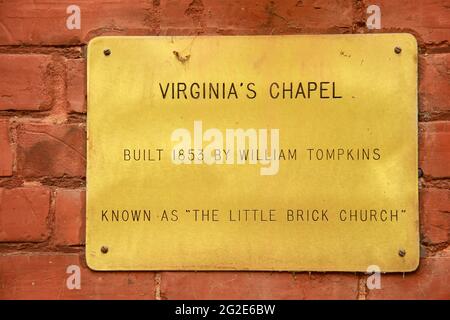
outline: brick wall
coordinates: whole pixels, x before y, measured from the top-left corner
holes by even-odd
[[[196,298],[310,299],[319,298],[368,299],[391,298],[450,298],[450,251],[449,246],[450,214],[450,8],[448,0],[377,0],[369,1],[353,0],[287,0],[283,1],[229,0],[95,0],[0,1],[0,299],[23,298],[60,298],[64,299],[105,298],[161,299]],[[369,290],[366,286],[367,275],[359,273],[183,272],[93,272],[87,268],[84,255],[86,136],[86,74],[85,47],[89,40],[98,35],[195,35],[365,33],[371,32],[409,32],[415,35],[419,44],[419,161],[423,174],[420,179],[421,261],[419,269],[415,273],[382,275],[380,290]],[[367,7],[376,3],[381,9],[381,30],[370,30],[366,27]],[[81,290],[68,290],[66,268],[71,265],[81,266]],[[67,29],[66,22],[71,13],[65,10],[74,3],[81,9],[81,29]]]

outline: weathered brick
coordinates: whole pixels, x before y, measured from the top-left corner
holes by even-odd
[[[69,112],[86,113],[86,64],[84,59],[68,59],[67,62],[67,106]]]
[[[246,272],[163,272],[161,276],[161,297],[167,299],[356,299],[358,292],[358,277],[353,274],[322,274],[314,273],[310,275],[306,273],[299,273],[295,275],[290,273]]]
[[[47,226],[47,218],[49,213],[50,201],[50,193],[47,188],[39,187],[20,187],[22,188],[8,189],[0,188],[0,241],[7,242],[39,242],[44,240],[48,237],[49,233]]]
[[[49,70],[51,64],[51,60],[50,56],[34,54],[20,55],[4,54],[0,54],[0,110],[46,110],[51,107],[52,97]]]
[[[55,212],[55,243],[58,245],[79,245],[84,244],[85,238],[85,191],[78,189],[74,190],[70,189],[58,189],[56,193]]]
[[[421,221],[421,226],[422,242],[426,244],[437,244],[449,242],[450,228],[450,190],[445,189],[425,188],[420,191]]]
[[[0,31],[0,45],[15,45],[22,44],[45,45],[79,44],[85,43],[95,36],[104,35],[139,35],[150,34],[154,28],[152,24],[153,19],[153,5],[151,1],[143,0],[100,0],[96,1],[84,0],[73,1],[61,0],[37,1],[29,0],[19,0],[15,1],[0,1],[0,20],[2,24]],[[67,12],[69,5],[76,5],[81,9],[80,29],[68,29],[66,25],[67,19],[72,15],[72,11]]]
[[[437,121],[435,122],[421,123],[419,127],[420,130],[419,135],[419,164],[425,175],[437,178],[441,178],[450,177],[450,122],[442,121]]]
[[[446,300],[450,299],[450,291],[449,287],[450,279],[450,252],[446,251],[438,255],[422,259],[420,263],[419,268],[416,272],[403,274],[383,274],[381,277],[381,289],[369,290],[368,299],[442,299]]]
[[[55,125],[49,124],[37,123],[35,124],[23,124],[18,127],[17,165],[19,174],[26,177],[40,177],[44,176],[57,177],[67,176],[76,177],[85,177],[86,153],[86,135],[84,125],[76,124],[69,124]]]
[[[212,30],[221,32],[236,33],[284,33],[290,30],[309,32],[349,30],[352,24],[352,2],[347,0],[331,1],[318,0],[312,1],[298,1],[294,0],[282,1],[270,1],[240,0],[224,1],[216,0],[212,1],[188,0],[177,1],[173,0],[161,1],[161,10],[160,27],[164,32],[175,33],[173,29],[183,33],[189,33],[193,30],[207,31]]]
[[[419,84],[420,111],[429,113],[450,112],[450,101],[449,97],[450,89],[450,54],[430,54],[432,55],[427,55],[421,59],[421,76]]]
[[[450,8],[448,5],[448,0],[423,0],[419,1],[401,0],[391,1],[393,0],[364,0],[364,7],[366,8],[370,5],[374,4],[380,6],[381,12],[381,26],[383,30],[398,31],[406,31],[415,32],[423,42],[428,43],[450,42]]]
[[[154,274],[149,272],[145,273],[139,272],[94,272],[86,267],[84,257],[77,254],[20,253],[22,254],[6,254],[0,255],[0,299],[155,299]],[[67,279],[74,273],[67,273],[67,268],[72,265],[80,266],[81,286],[80,290],[75,289],[69,290],[67,286]]]
[[[0,120],[0,176],[12,176],[13,160],[13,156],[10,141],[9,126],[9,122],[6,120]]]

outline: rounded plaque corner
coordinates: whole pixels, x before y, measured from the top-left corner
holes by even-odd
[[[420,263],[420,259],[419,254],[418,254],[414,256],[410,264],[405,271],[406,272],[416,272],[419,267]]]
[[[95,47],[100,44],[106,39],[109,37],[107,36],[98,36],[89,40],[88,45],[87,43],[87,47],[88,53],[94,47]]]
[[[406,32],[408,33],[402,33],[402,37],[404,37],[406,43],[417,51],[418,49],[418,42],[416,37],[414,34],[410,33]]]
[[[99,258],[95,255],[91,253],[92,254],[86,254],[86,263],[88,268],[94,271],[102,271],[104,270],[100,264],[99,263]]]

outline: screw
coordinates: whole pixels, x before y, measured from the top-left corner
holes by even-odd
[[[400,257],[404,257],[406,255],[406,251],[404,249],[400,249],[398,253],[398,254]]]
[[[105,49],[103,52],[105,56],[109,56],[111,54],[111,50],[109,49]]]
[[[108,247],[104,246],[101,247],[101,251],[104,255],[105,254],[108,252]]]
[[[422,169],[420,167],[418,170],[418,176],[419,178],[423,177],[424,174]]]
[[[402,50],[400,47],[395,47],[394,51],[396,54],[400,54]]]

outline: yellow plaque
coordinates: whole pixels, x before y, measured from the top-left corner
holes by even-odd
[[[88,48],[88,153],[87,176],[87,233],[86,254],[88,265],[94,270],[225,270],[366,271],[376,265],[381,272],[411,271],[417,268],[419,260],[417,150],[417,45],[413,36],[406,34],[372,34],[368,35],[140,37],[100,37],[91,41]]]

